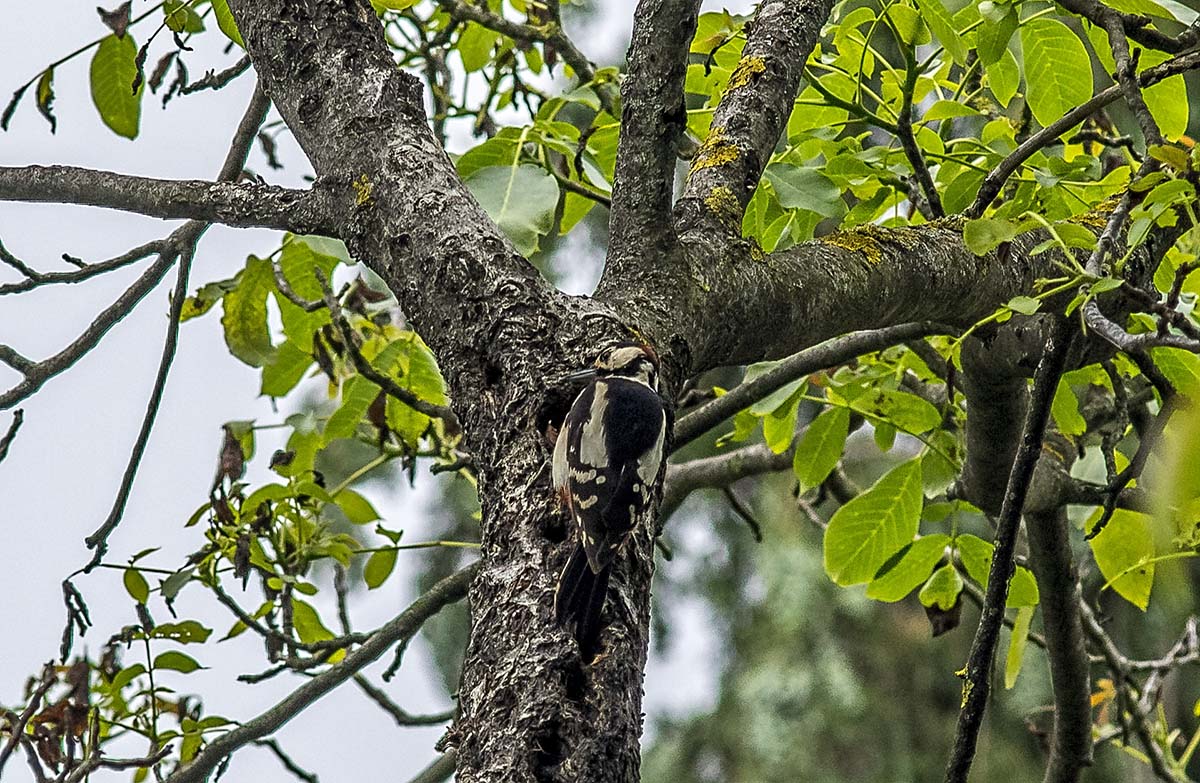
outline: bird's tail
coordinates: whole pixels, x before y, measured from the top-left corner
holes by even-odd
[[[584,660],[590,659],[596,652],[601,627],[601,613],[606,597],[611,566],[607,565],[598,573],[592,571],[582,545],[577,545],[561,575],[556,589],[554,609],[556,622],[563,627],[574,627],[574,634],[580,646]]]

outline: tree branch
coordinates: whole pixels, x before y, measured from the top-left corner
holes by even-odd
[[[164,219],[186,218],[238,227],[265,227],[305,234],[334,232],[336,209],[331,195],[319,187],[307,192],[248,182],[208,182],[197,180],[164,180],[68,166],[33,166],[0,168],[0,200],[45,203],[63,203],[116,209]]]
[[[783,470],[792,467],[793,453],[790,449],[778,455],[764,444],[756,444],[725,453],[677,464],[668,464],[659,519],[666,519],[683,501],[692,492],[703,487],[725,487],[745,477]]]
[[[1059,505],[1056,509],[1029,513],[1025,519],[1030,547],[1030,565],[1037,580],[1054,697],[1054,727],[1050,756],[1044,776],[1044,783],[1075,783],[1084,768],[1092,764],[1092,723],[1088,657],[1084,644],[1079,608],[1081,597],[1076,568],[1070,547],[1069,526],[1065,506]]]
[[[1200,40],[1200,25],[1194,24],[1183,32],[1176,36],[1169,36],[1149,26],[1153,22],[1148,16],[1122,13],[1095,0],[1063,0],[1060,4],[1065,9],[1086,19],[1099,26],[1104,26],[1105,18],[1110,16],[1116,19],[1121,27],[1125,36],[1149,48],[1172,53],[1180,53],[1195,46]]]
[[[1100,109],[1120,99],[1124,90],[1118,83],[1098,93],[1089,100],[1065,114],[1058,120],[1032,134],[986,175],[978,190],[976,200],[962,213],[969,218],[978,218],[999,194],[1007,180],[1030,156],[1046,147],[1064,133],[1077,125]],[[1200,52],[1190,52],[1148,69],[1138,75],[1138,83],[1144,88],[1170,77],[1200,67]]]
[[[610,216],[610,241],[603,278],[599,290],[604,292],[614,282],[635,274],[662,279],[665,283],[674,277],[669,260],[674,254],[675,236],[671,218],[677,140],[686,130],[687,115],[683,91],[689,50],[700,5],[699,0],[640,0],[636,9],[626,75],[622,83],[622,112]]]
[[[861,355],[882,350],[905,341],[930,335],[953,333],[953,328],[930,322],[916,322],[867,331],[849,333],[801,351],[781,361],[779,365],[682,417],[677,421],[674,429],[673,448],[677,450],[736,413],[798,378],[851,361]]]
[[[270,735],[317,700],[378,658],[395,644],[408,642],[419,630],[424,622],[448,605],[462,599],[479,564],[473,564],[442,580],[411,604],[409,608],[375,632],[361,647],[347,654],[342,662],[308,680],[274,706],[249,721],[209,742],[190,763],[167,778],[165,783],[203,783],[224,759],[245,745]]]
[[[196,221],[190,221],[165,241],[168,246],[180,248],[177,278],[170,305],[167,330],[159,366],[143,420],[113,505],[108,516],[98,529],[84,540],[87,546],[95,551],[93,557],[83,569],[86,574],[98,566],[107,550],[107,540],[120,522],[156,418],[176,349],[182,308],[187,296],[189,275],[197,244],[208,224]],[[235,181],[239,178],[256,135],[270,107],[270,101],[257,84],[250,102],[236,130],[225,160],[218,175],[218,181]]]
[[[981,616],[967,664],[963,692],[963,704],[956,729],[956,734],[945,778],[947,783],[965,783],[972,763],[990,688],[996,647],[1003,618],[1010,580],[1015,570],[1014,553],[1023,506],[1039,456],[1052,401],[1064,368],[1073,335],[1071,322],[1058,316],[1051,325],[1042,358],[1035,374],[1028,411],[996,528],[995,545]]]
[[[730,78],[730,84],[714,112],[709,135],[693,161],[684,195],[677,209],[681,234],[707,225],[740,236],[741,217],[789,117],[805,64],[833,7],[832,0],[785,0],[760,3],[748,31],[742,58]]]
[[[84,265],[74,271],[54,272],[38,272],[22,264],[18,266],[14,263],[16,259],[0,244],[0,259],[13,266],[25,275],[25,279],[19,282],[0,285],[0,296],[10,294],[22,293],[44,285],[82,282],[95,276],[119,269],[144,258],[163,252],[165,247],[163,240],[155,240],[132,249],[114,258],[101,262]]]

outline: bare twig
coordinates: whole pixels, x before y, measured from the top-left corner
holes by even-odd
[[[730,486],[725,486],[722,491],[730,505],[741,519],[747,524],[756,542],[760,544],[763,540],[762,528],[760,524],[754,516],[752,512],[737,496]]]
[[[203,783],[224,759],[249,743],[272,734],[322,696],[347,680],[375,660],[395,644],[405,642],[413,636],[427,620],[447,605],[463,599],[478,564],[472,564],[437,583],[398,616],[383,626],[361,647],[349,653],[343,661],[305,682],[275,705],[259,715],[211,741],[190,763],[168,777],[164,783]]]
[[[23,409],[17,409],[13,414],[13,418],[8,429],[0,440],[0,461],[3,461],[7,456],[10,447],[23,423],[24,417]]]
[[[22,293],[44,285],[82,282],[98,275],[119,269],[146,257],[164,252],[166,246],[164,241],[156,240],[132,249],[114,258],[93,264],[87,264],[75,270],[66,272],[38,272],[25,266],[22,272],[27,278],[19,282],[0,285],[0,295]],[[0,256],[7,256],[7,251],[0,244]]]
[[[385,712],[389,714],[400,727],[441,725],[453,720],[457,708],[451,708],[441,712],[428,714],[417,714],[409,713],[398,705],[381,689],[374,686],[364,675],[356,674],[354,680],[364,694]]]
[[[39,683],[30,696],[28,704],[13,725],[7,727],[10,733],[8,740],[0,750],[0,773],[2,773],[7,760],[25,736],[25,730],[30,721],[40,708],[46,694],[56,681],[54,665],[52,661],[44,665]]]
[[[282,748],[275,738],[267,738],[254,741],[255,746],[266,748],[278,759],[285,769],[298,779],[310,783],[319,783],[319,777],[314,773],[307,771],[296,763]]]
[[[159,366],[143,420],[115,499],[108,516],[98,529],[85,539],[86,546],[95,551],[93,557],[83,569],[86,574],[98,565],[107,551],[107,540],[121,520],[159,409],[169,372],[175,356],[182,309],[187,296],[189,275],[197,243],[209,225],[196,221],[190,221],[165,240],[168,248],[178,248],[179,266],[169,312],[167,330]],[[223,181],[232,181],[239,176],[256,134],[270,107],[270,102],[260,86],[256,86],[250,103],[239,125],[218,178]]]
[[[180,94],[185,95],[208,89],[218,90],[225,86],[250,68],[251,62],[249,55],[245,55],[231,66],[219,72],[208,71],[204,77],[180,88]]]

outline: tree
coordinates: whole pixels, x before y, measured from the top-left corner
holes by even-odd
[[[1195,166],[1184,74],[1199,65],[1194,13],[1152,2],[836,4],[829,0],[770,0],[748,17],[705,12],[690,0],[642,0],[624,66],[598,69],[566,32],[557,5],[536,3],[168,1],[133,20],[129,4],[101,15],[112,30],[90,50],[92,101],[115,134],[136,137],[145,85],[170,97],[255,74],[259,81],[216,182],[158,180],[63,166],[0,167],[0,199],[95,205],[186,222],[169,235],[105,262],[45,273],[2,251],[18,279],[0,288],[5,295],[95,276],[148,258],[144,273],[71,346],[41,361],[0,345],[0,360],[21,377],[0,399],[9,410],[70,367],[173,268],[177,275],[159,378],[112,514],[87,541],[99,568],[122,514],[173,358],[179,326],[220,304],[230,353],[261,372],[264,395],[285,397],[311,372],[334,387],[337,406],[288,418],[289,443],[269,459],[279,480],[253,487],[241,480],[254,451],[255,425],[229,422],[210,499],[192,517],[198,549],[151,586],[143,551],[121,568],[141,621],[118,632],[97,659],[71,658],[75,634],[88,628],[86,600],[68,577],[61,668],[47,667],[8,721],[0,766],[20,749],[44,775],[77,781],[98,768],[151,770],[173,783],[202,780],[393,647],[399,650],[442,608],[468,596],[472,618],[445,755],[422,778],[472,781],[639,780],[642,676],[647,654],[655,530],[638,531],[610,588],[602,655],[587,661],[550,615],[554,583],[571,544],[548,484],[551,439],[576,391],[561,380],[616,340],[645,340],[661,354],[681,459],[665,470],[662,525],[691,491],[718,486],[752,525],[757,523],[729,486],[746,477],[792,471],[800,510],[823,531],[823,569],[833,582],[887,602],[915,594],[939,634],[956,626],[964,597],[983,607],[968,660],[946,780],[965,781],[974,756],[1003,624],[1012,625],[1005,679],[1020,673],[1028,638],[1046,650],[1054,702],[1045,780],[1076,781],[1098,742],[1130,748],[1160,780],[1183,780],[1198,734],[1176,743],[1179,717],[1158,708],[1162,678],[1198,656],[1194,622],[1170,651],[1139,659],[1108,632],[1094,594],[1110,589],[1144,609],[1158,568],[1194,556],[1197,483],[1187,450],[1197,441],[1200,329],[1189,311],[1196,293]],[[368,633],[320,615],[304,597],[330,585],[320,567],[337,565],[334,589],[346,605],[345,570],[360,560],[368,587],[388,579],[405,544],[351,485],[369,469],[395,461],[477,481],[479,559],[446,545],[453,569],[393,620]],[[197,668],[175,644],[206,642],[211,630],[194,620],[158,623],[149,610],[186,589],[208,591],[266,645],[269,677],[288,670],[311,675],[276,706],[250,719],[203,715],[155,684],[154,673]],[[277,251],[193,292],[190,273],[197,241],[210,223],[286,231]],[[559,235],[607,224],[605,270],[592,297],[565,296],[533,265]],[[272,104],[313,167],[312,187],[297,191],[244,175],[256,137],[271,162],[271,134],[259,131]],[[187,73],[192,37],[221,35],[245,56],[193,83]],[[840,468],[859,430],[889,455],[864,490]],[[15,92],[2,124],[30,102],[52,123],[55,62]],[[455,121],[468,121],[479,141],[452,160],[445,151]],[[144,757],[115,759],[104,748],[134,734],[150,740]],[[230,590],[253,577],[264,599],[255,610]],[[1079,453],[1103,465],[1095,481],[1071,474]],[[131,645],[165,651],[125,666],[118,653]],[[692,445],[732,417],[715,453]],[[354,258],[363,270],[339,291],[332,276]],[[136,41],[139,20],[173,34]],[[1069,506],[1095,509],[1076,535]],[[730,391],[725,368],[754,364]],[[22,423],[18,411],[0,447],[1,459]],[[1079,557],[1093,558],[1099,574],[1080,579]]]

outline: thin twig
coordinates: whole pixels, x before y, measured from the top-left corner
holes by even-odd
[[[401,614],[383,626],[362,646],[351,652],[338,664],[308,680],[276,704],[259,715],[209,742],[191,762],[168,777],[164,783],[203,783],[224,759],[251,742],[270,735],[313,703],[374,661],[395,644],[405,642],[418,632],[424,622],[448,605],[462,599],[478,566],[476,562],[443,579],[415,601]]]
[[[301,767],[284,751],[275,738],[267,738],[254,741],[254,745],[268,749],[280,762],[285,769],[297,778],[308,783],[319,783],[319,777],[314,773],[308,771]]]
[[[207,89],[219,90],[249,69],[251,64],[250,56],[246,55],[231,66],[219,72],[208,71],[203,78],[180,88],[180,94],[185,95]]]
[[[329,309],[333,320],[338,329],[344,345],[358,373],[380,387],[384,392],[417,411],[429,417],[441,419],[452,432],[460,432],[461,428],[456,415],[448,406],[436,405],[422,399],[373,367],[356,347],[353,332],[340,307],[322,270],[313,269],[323,291],[325,304]]]
[[[738,516],[747,524],[754,538],[757,543],[762,543],[763,539],[762,529],[760,524],[754,516],[750,509],[737,497],[731,487],[727,486],[722,489],[724,495]]]
[[[196,246],[208,224],[197,221],[190,221],[171,235],[166,242],[167,248],[178,248],[179,266],[169,312],[167,331],[159,366],[141,426],[110,513],[98,529],[85,539],[86,546],[94,551],[93,557],[83,569],[84,574],[90,572],[101,562],[107,550],[107,540],[119,524],[122,517],[160,406],[168,375],[176,353],[182,308],[187,297],[189,275]],[[253,95],[236,131],[225,161],[218,176],[219,181],[233,181],[240,175],[256,134],[270,107],[270,102],[260,85],[256,85]]]
[[[38,272],[27,267],[22,272],[27,278],[19,282],[0,285],[0,296],[25,292],[44,285],[78,283],[99,275],[119,269],[147,257],[164,252],[166,244],[163,240],[155,240],[130,250],[111,259],[93,264],[87,264],[73,271],[59,272]],[[0,244],[0,259],[8,254]]]
[[[979,218],[999,193],[1008,179],[1030,156],[1046,147],[1060,136],[1100,109],[1117,100],[1123,95],[1121,85],[1114,85],[1098,93],[1089,100],[1068,112],[1059,119],[1031,135],[986,175],[978,190],[976,200],[963,212],[967,218]],[[1142,72],[1137,78],[1141,87],[1148,87],[1172,76],[1200,67],[1200,52],[1190,52]]]
[[[955,329],[944,325],[926,322],[915,322],[866,331],[853,332],[824,342],[783,359],[776,367],[677,420],[674,430],[673,448],[677,450],[734,414],[798,378],[850,361],[864,354],[882,350],[904,341],[936,334],[956,333]]]
[[[17,409],[13,414],[13,418],[8,429],[5,434],[0,440],[0,461],[3,461],[7,456],[10,447],[23,423],[24,417],[23,409]]]
[[[389,714],[400,727],[441,725],[453,720],[457,708],[451,708],[438,713],[424,714],[415,714],[407,712],[397,704],[381,689],[376,687],[362,674],[355,674],[354,681],[364,694],[385,712]]]
[[[26,728],[33,717],[39,709],[46,694],[56,681],[54,665],[52,661],[46,663],[43,668],[41,678],[38,685],[31,695],[28,704],[19,716],[15,724],[9,727],[10,734],[7,742],[0,750],[0,776],[8,759],[24,737]]]

